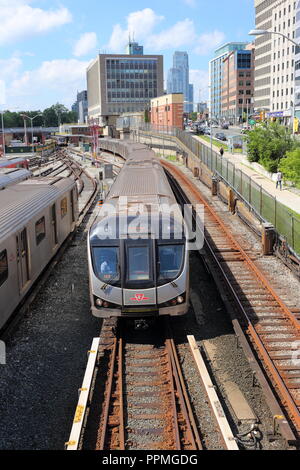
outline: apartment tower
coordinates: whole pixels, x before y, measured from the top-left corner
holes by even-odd
[[[295,46],[289,41],[283,37],[276,34],[265,34],[256,38],[255,43],[255,72],[254,95],[255,100],[254,104],[256,111],[265,111],[267,117],[272,118],[276,118],[283,122],[289,123],[293,115],[294,99],[295,60]],[[267,30],[283,34],[289,38],[295,40],[296,31],[296,12],[297,2],[294,0],[255,0],[255,15],[256,29]]]

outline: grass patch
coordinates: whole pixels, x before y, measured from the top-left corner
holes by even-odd
[[[227,144],[213,138],[212,141],[213,145],[219,148],[223,147],[225,153],[229,151],[228,146]],[[210,144],[211,141],[210,136],[204,135],[199,135],[198,137],[203,140]],[[238,148],[233,149],[233,153],[242,153],[242,149]]]

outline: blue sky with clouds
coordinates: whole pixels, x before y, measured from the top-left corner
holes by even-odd
[[[5,83],[5,102],[0,88],[0,106],[14,110],[29,109],[42,109],[58,101],[70,107],[76,96],[76,91],[86,87],[85,68],[100,50],[109,53],[123,53],[129,33],[134,34],[137,41],[144,45],[145,53],[164,54],[165,78],[172,63],[172,56],[175,50],[185,50],[189,53],[191,74],[189,79],[195,86],[195,101],[207,98],[208,63],[216,47],[224,42],[249,40],[248,32],[254,25],[254,0],[171,0],[133,0],[129,3],[117,0],[113,2],[101,0],[0,0],[1,21],[0,26],[0,81]]]

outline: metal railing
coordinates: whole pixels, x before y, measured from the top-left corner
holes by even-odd
[[[234,191],[239,199],[243,200],[249,209],[260,221],[272,224],[276,229],[279,235],[286,240],[289,246],[294,253],[300,256],[300,217],[295,216],[290,209],[281,203],[276,198],[266,191],[250,177],[232,163],[211,148],[195,139],[191,134],[174,127],[156,126],[155,127],[150,124],[144,124],[138,128],[132,129],[133,135],[138,137],[142,131],[152,134],[152,138],[163,136],[164,140],[170,140],[177,144],[178,142],[201,161],[212,173],[216,175],[229,187]]]

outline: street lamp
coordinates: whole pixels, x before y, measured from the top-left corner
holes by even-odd
[[[288,36],[276,31],[270,31],[266,30],[252,29],[248,34],[252,36],[260,36],[268,34],[275,34],[279,35],[283,37],[294,44],[296,47],[300,47],[300,44],[289,38]]]
[[[43,115],[41,114],[41,112],[40,114],[38,114],[33,117],[28,116],[24,114],[20,115],[24,118],[24,122],[25,132],[26,133],[25,118],[30,119],[31,121],[31,126],[32,142],[32,153],[34,153],[33,136],[33,120],[38,117]],[[24,135],[26,135],[26,140],[27,138],[27,134]]]
[[[275,34],[280,36],[290,42],[298,48],[300,47],[300,44],[295,41],[284,34],[276,31],[272,31],[256,29],[252,29],[248,34],[252,36],[260,36],[268,34]],[[293,106],[292,111],[293,109],[293,116],[292,114],[293,120],[293,134],[294,132],[294,128],[295,108],[295,95],[293,101]]]

